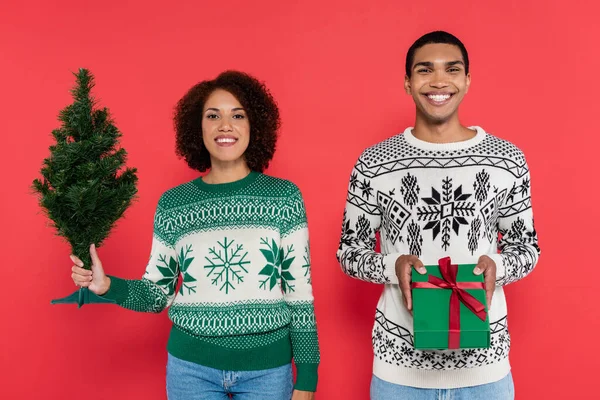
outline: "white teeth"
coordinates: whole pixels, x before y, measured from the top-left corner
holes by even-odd
[[[428,98],[432,99],[434,101],[438,102],[442,102],[450,98],[451,97],[449,94],[441,95],[437,95],[431,94],[433,95],[428,95]]]
[[[215,141],[217,141],[217,143],[232,143],[236,142],[236,139],[232,138],[219,138]]]

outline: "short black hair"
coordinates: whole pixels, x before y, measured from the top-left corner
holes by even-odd
[[[250,141],[244,155],[248,167],[253,171],[262,172],[267,168],[274,154],[280,126],[280,115],[276,102],[264,83],[250,75],[242,72],[229,70],[222,73],[213,80],[205,80],[192,87],[178,102],[175,109],[174,122],[176,134],[176,152],[179,157],[184,158],[190,168],[203,172],[211,167],[210,155],[203,142],[202,135],[202,117],[206,100],[216,89],[222,89],[232,94],[240,103],[246,112],[250,126]]]
[[[409,49],[406,56],[406,76],[411,77],[412,69],[412,65],[414,61],[414,55],[416,50],[428,44],[448,44],[456,46],[460,49],[465,67],[465,73],[469,74],[469,62],[468,53],[464,45],[456,36],[444,31],[433,31],[422,36],[413,43]]]

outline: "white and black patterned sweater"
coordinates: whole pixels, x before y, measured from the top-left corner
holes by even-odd
[[[510,339],[507,327],[507,310],[503,286],[521,279],[530,273],[538,261],[539,252],[531,205],[529,170],[523,153],[513,144],[488,134],[480,127],[471,127],[478,132],[474,138],[461,142],[438,144],[421,141],[412,135],[412,128],[365,150],[358,160],[351,174],[341,238],[337,257],[346,275],[369,282],[386,284],[377,306],[373,331],[374,374],[384,380],[398,384],[424,388],[457,388],[489,383],[502,379],[510,370],[508,358]],[[497,285],[489,312],[491,327],[491,345],[490,349],[431,351],[414,350],[412,317],[403,304],[395,271],[395,261],[402,254],[415,254],[426,264],[436,264],[441,257],[450,256],[454,264],[476,263],[480,255],[489,255],[497,264]],[[375,251],[376,234],[379,230],[381,253]]]

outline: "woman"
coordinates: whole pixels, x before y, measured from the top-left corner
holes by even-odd
[[[168,343],[167,392],[169,400],[225,399],[229,396],[239,400],[270,399],[313,399],[316,388],[319,353],[312,295],[308,234],[304,204],[300,191],[293,183],[262,174],[273,156],[280,122],[278,108],[266,87],[254,78],[243,73],[228,70],[211,81],[204,81],[191,88],[176,106],[175,120],[177,152],[194,170],[209,172],[204,176],[169,190],[160,197],[155,217],[151,256],[142,280],[126,280],[106,275],[93,245],[89,248],[93,263],[91,271],[84,269],[80,260],[73,256],[73,282],[132,310],[148,312],[160,312],[168,307],[173,325]],[[298,378],[293,389],[291,361],[294,357]]]

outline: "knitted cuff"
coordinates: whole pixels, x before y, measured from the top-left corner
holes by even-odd
[[[396,262],[398,258],[403,254],[400,253],[394,253],[388,254],[383,256],[384,270],[384,274],[388,279],[390,284],[399,284],[398,278],[396,274]]]
[[[496,253],[494,254],[487,255],[495,262],[496,266],[496,281],[497,281],[504,278],[506,273],[506,270],[504,265],[503,258],[501,254]]]
[[[315,392],[316,390],[318,378],[318,368],[319,364],[296,364],[296,382],[294,388],[297,390]]]
[[[128,285],[126,280],[113,276],[109,276],[111,283],[109,289],[102,297],[113,300],[120,305],[127,299],[128,295]]]

